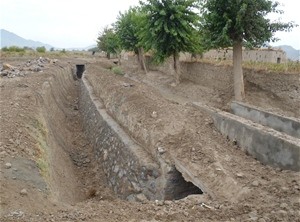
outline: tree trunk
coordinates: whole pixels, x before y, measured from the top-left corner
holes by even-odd
[[[118,65],[121,66],[121,53],[118,53]]]
[[[138,48],[138,58],[141,68],[142,69],[144,70],[147,75],[148,70],[147,72],[147,68],[145,62],[144,51],[142,47]]]
[[[138,48],[137,53],[138,64],[141,66],[141,51],[140,48]],[[141,67],[141,68],[142,68],[143,67]]]
[[[234,90],[235,100],[240,101],[241,101],[245,98],[244,85],[243,75],[242,64],[242,42],[240,41],[238,41],[234,43],[233,48],[233,66],[234,84]]]
[[[179,54],[175,53],[173,55],[174,62],[175,78],[175,83],[177,86],[180,82],[180,67],[179,58]]]

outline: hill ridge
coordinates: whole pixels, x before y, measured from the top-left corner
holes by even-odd
[[[2,29],[0,30],[1,36],[1,48],[6,47],[14,46],[23,47],[29,47],[34,48],[44,46],[48,50],[54,46],[48,45],[50,44],[43,43],[39,41],[29,40],[31,39],[26,39],[14,33],[4,29]]]

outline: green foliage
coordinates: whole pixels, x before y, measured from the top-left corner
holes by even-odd
[[[190,52],[195,53],[201,51],[199,37],[198,33],[199,17],[195,12],[198,7],[198,0],[163,0],[159,1],[155,0],[148,0],[144,3],[141,2],[143,11],[146,15],[146,22],[143,26],[143,28],[140,32],[143,44],[148,49],[153,49],[156,61],[161,62],[171,55],[176,56],[181,52]]]
[[[105,27],[102,32],[100,32],[98,37],[97,40],[97,44],[99,49],[105,52],[109,55],[110,54],[117,54],[121,52],[121,49],[120,40],[114,29],[112,28]]]
[[[113,68],[112,66],[112,70],[115,74],[120,75],[124,75],[124,73],[120,67],[118,66],[114,66]]]
[[[15,46],[12,46],[8,47],[3,47],[1,50],[4,52],[25,52],[25,49],[20,47]]]
[[[64,54],[67,52],[65,51],[67,50],[63,49],[62,48],[61,53],[65,53]]]
[[[53,46],[52,48],[51,46],[50,51],[51,52],[55,51]]]
[[[46,52],[46,48],[43,46],[42,47],[38,47],[37,46],[36,51],[40,53],[45,53]]]
[[[10,51],[9,50],[8,47],[3,47],[2,46],[1,51],[6,52]]]
[[[279,4],[277,2],[273,3],[272,1],[264,0],[242,0],[244,1],[236,0],[201,0],[202,12],[201,27],[203,44],[209,49],[210,48],[225,47],[232,46],[234,42],[243,42],[244,46],[249,47],[259,47],[270,41],[275,41],[274,34],[277,31],[289,31],[295,24],[291,22],[285,23],[278,21],[272,22],[265,16],[271,13],[277,13],[281,14],[284,12],[278,9]]]
[[[115,27],[117,35],[119,36],[121,47],[126,50],[131,51],[137,52],[141,42],[140,38],[138,34],[140,29],[142,29],[143,21],[145,17],[145,16],[140,9],[140,8],[136,7],[135,8],[131,8],[127,11],[124,14],[120,13],[115,24]]]

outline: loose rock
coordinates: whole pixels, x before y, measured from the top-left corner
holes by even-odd
[[[289,208],[288,207],[288,204],[284,203],[283,202],[280,206],[280,208],[285,209]]]
[[[6,169],[10,169],[12,166],[12,164],[10,163],[6,163],[5,166]]]
[[[28,193],[26,189],[22,189],[20,192],[21,195],[24,196],[28,195]]]
[[[236,176],[240,178],[244,177],[244,174],[240,173],[235,174],[238,175]]]
[[[158,116],[156,111],[153,111],[151,114],[152,119],[153,118],[157,118],[157,116]]]
[[[162,154],[166,152],[164,148],[162,147],[158,147],[157,149],[160,155],[161,154]]]

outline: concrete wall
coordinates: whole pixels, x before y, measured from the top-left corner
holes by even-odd
[[[300,139],[300,120],[289,118],[282,116],[277,115],[273,113],[262,110],[257,107],[251,106],[250,105],[239,102],[232,102],[231,105],[231,109],[233,114],[249,119],[255,122],[272,128],[278,131],[285,133],[289,135]]]
[[[212,116],[215,126],[221,133],[237,143],[241,148],[261,162],[268,165],[288,170],[300,171],[300,140],[266,127],[262,126],[251,121],[220,110],[210,108],[199,103],[194,103],[193,105],[209,112]]]
[[[130,200],[144,199],[140,196],[150,199],[162,199],[164,194],[160,193],[162,184],[160,171],[159,167],[139,145],[134,143],[124,131],[119,126],[106,112],[100,100],[93,96],[92,90],[87,81],[83,78],[80,82],[80,109],[82,113],[84,121],[84,127],[86,135],[93,144],[99,164],[102,164],[109,183],[113,190],[122,198]]]

